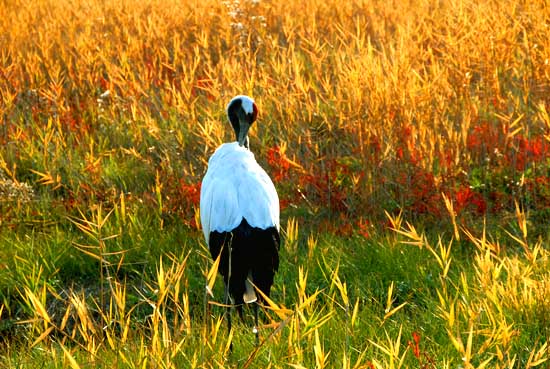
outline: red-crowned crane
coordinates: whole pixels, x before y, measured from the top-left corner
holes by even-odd
[[[275,188],[269,177],[256,161],[253,154],[249,149],[248,130],[257,118],[258,111],[254,100],[248,96],[240,95],[233,98],[227,106],[226,113],[235,133],[236,142],[225,143],[218,147],[209,160],[207,172],[202,182],[200,201],[200,214],[202,229],[212,257],[215,261],[221,253],[219,268],[225,283],[225,303],[235,305],[242,318],[242,304],[254,303],[256,344],[258,344],[258,300],[263,300],[256,295],[253,284],[268,297],[279,262],[278,252],[280,243],[279,228],[279,199]],[[231,310],[229,307],[228,318],[228,329],[231,330]]]

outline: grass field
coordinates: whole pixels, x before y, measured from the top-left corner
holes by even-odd
[[[550,8],[545,0],[338,1],[326,0],[131,1],[0,0],[0,251],[0,367],[13,368],[507,368],[548,367],[550,355]],[[253,95],[261,113],[251,132],[251,149],[274,181],[281,200],[282,246],[280,267],[260,331],[262,343],[256,348],[250,324],[239,324],[229,337],[223,317],[223,282],[217,278],[197,221],[200,184],[209,156],[220,143],[233,139],[223,108],[237,94]],[[204,294],[207,283],[214,296]]]

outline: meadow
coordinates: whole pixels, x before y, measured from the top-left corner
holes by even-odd
[[[545,0],[336,1],[324,0],[133,1],[1,0],[0,5],[0,225],[0,367],[11,368],[505,368],[548,367],[550,357],[550,8]],[[259,108],[258,122],[251,129],[250,145],[257,159],[273,179],[281,201],[281,264],[269,302],[263,308],[259,347],[254,345],[250,315],[228,335],[223,317],[223,288],[198,225],[200,184],[210,156],[219,144],[233,139],[224,111],[227,102],[236,94],[253,95]]]

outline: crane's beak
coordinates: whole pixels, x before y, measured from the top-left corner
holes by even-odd
[[[247,132],[248,134],[248,128],[249,128],[247,124],[241,121],[240,123],[240,127],[238,136],[238,140],[239,146],[244,146],[248,148],[248,137]]]
[[[249,146],[248,132],[250,127],[249,118],[246,116],[239,116],[239,131],[237,136],[237,140],[239,144],[239,146],[243,146],[246,148],[250,147]]]

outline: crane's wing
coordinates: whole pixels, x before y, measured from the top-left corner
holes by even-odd
[[[215,230],[220,232],[232,230],[238,226],[242,219],[242,215],[239,212],[237,193],[234,188],[233,183],[229,180],[212,176],[206,176],[201,187],[200,212],[201,223],[206,242],[208,243],[210,232]]]
[[[276,190],[268,175],[256,162],[252,153],[248,150],[240,147],[235,143],[228,143],[219,147],[209,161],[208,169],[202,183],[201,190],[200,211],[202,228],[207,244],[211,231],[228,232],[236,228],[241,222],[244,217],[251,226],[264,229],[275,226],[279,230],[279,202]]]
[[[243,216],[251,226],[263,229],[275,226],[279,231],[279,201],[277,193],[273,183],[265,171],[254,161],[254,168],[241,177],[238,187],[238,199],[240,210]]]

